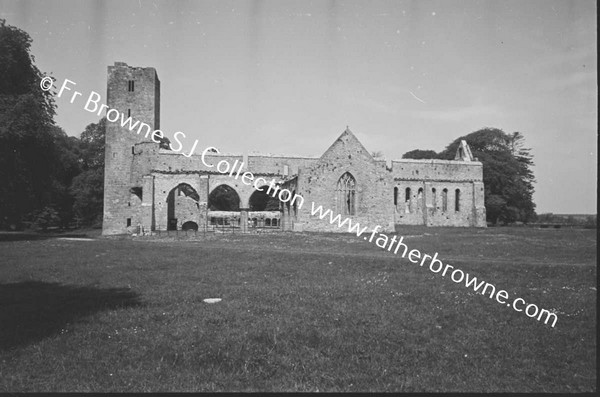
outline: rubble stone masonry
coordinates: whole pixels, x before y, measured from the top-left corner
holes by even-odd
[[[460,160],[395,160],[390,163],[374,159],[350,130],[346,129],[320,157],[309,157],[208,153],[204,159],[208,165],[222,161],[243,163],[242,170],[252,172],[255,179],[261,177],[268,183],[273,179],[284,188],[305,198],[302,206],[281,203],[279,218],[269,213],[267,219],[279,219],[275,224],[284,230],[345,232],[331,223],[310,215],[311,201],[365,226],[381,225],[386,232],[394,231],[398,225],[457,226],[486,227],[482,163],[470,158],[470,150],[463,150]],[[241,218],[245,221],[258,217],[254,211],[248,219],[254,187],[205,165],[200,157],[203,148],[210,146],[209,136],[190,157],[187,148],[179,152],[162,149],[148,137],[121,126],[120,122],[107,122],[106,138],[103,234],[121,234],[155,230],[180,229],[187,223],[202,228],[210,223],[209,199],[212,193],[224,185],[234,190],[239,197]],[[160,82],[154,68],[131,67],[121,62],[108,67],[107,106],[148,125],[153,130],[160,128]]]

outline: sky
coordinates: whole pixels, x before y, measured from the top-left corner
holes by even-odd
[[[61,82],[69,78],[86,97],[92,90],[106,96],[107,67],[116,61],[156,69],[161,83],[161,128],[169,138],[177,131],[185,132],[190,143],[199,138],[201,148],[213,145],[223,152],[254,152],[319,157],[348,126],[369,151],[381,151],[386,159],[400,159],[405,152],[416,149],[441,151],[456,138],[486,127],[499,128],[508,133],[521,132],[534,157],[536,181],[534,199],[538,213],[597,213],[597,27],[595,2],[586,0],[395,1],[276,1],[42,0],[0,0],[0,18],[26,31],[33,38],[32,51],[38,69]],[[56,122],[70,135],[77,135],[99,118],[65,96],[58,98]]]

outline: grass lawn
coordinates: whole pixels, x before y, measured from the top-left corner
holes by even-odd
[[[408,227],[400,232],[410,246],[461,269],[542,308],[555,311],[559,318],[554,328],[465,287],[351,235],[311,234],[222,235],[193,241],[138,239],[97,239],[90,241],[0,236],[0,294],[0,391],[28,392],[33,391],[381,391],[414,392],[458,391],[467,392],[591,392],[596,390],[596,230],[575,229],[486,228],[481,229]],[[220,303],[206,304],[204,298],[223,298]]]

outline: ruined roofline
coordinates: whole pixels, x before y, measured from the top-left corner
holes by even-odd
[[[207,170],[162,170],[154,169],[150,171],[150,175],[152,174],[175,175],[191,175],[195,174],[202,175],[210,175],[227,176],[229,175],[217,171]],[[253,176],[258,176],[275,177],[285,182],[293,179],[297,177],[297,174],[285,176],[279,173],[272,173],[252,172]]]
[[[280,155],[268,154],[248,153],[246,156],[254,158],[258,157],[269,158],[295,159],[319,160],[319,157],[314,157],[294,155]],[[237,153],[221,152],[219,153],[209,152],[206,154],[210,156],[221,157],[239,157],[241,158],[245,155],[242,153]],[[159,154],[172,155],[181,155],[181,152],[175,152],[171,150],[160,148],[159,150]],[[201,156],[202,152],[195,151],[192,157],[196,156],[199,157]]]
[[[478,166],[482,166],[482,163],[479,161],[468,161],[452,160],[430,159],[402,159],[398,160],[392,160],[392,165],[395,163],[409,163],[432,164],[449,165],[456,164],[469,165]]]
[[[125,68],[137,70],[152,70],[156,72],[156,69],[153,67],[151,67],[129,66],[126,62],[122,62],[116,61],[115,60],[114,65],[109,65],[108,68]]]

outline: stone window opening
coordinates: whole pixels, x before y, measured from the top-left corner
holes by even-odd
[[[411,189],[412,188],[408,187],[405,190],[405,211],[406,213],[410,213],[411,211]]]
[[[456,189],[455,192],[455,212],[459,212],[460,210],[460,189]]]
[[[141,202],[143,199],[143,188],[138,186],[135,186],[130,188],[130,193],[138,197]]]
[[[417,208],[418,210],[422,210],[423,206],[423,192],[424,192],[423,188],[419,188],[418,190],[417,199]]]
[[[435,188],[432,188],[432,197],[433,211],[435,212],[437,209],[437,193]]]
[[[343,215],[355,215],[356,181],[354,177],[348,171],[342,175],[338,181],[336,190],[337,196],[337,206],[340,211],[339,212]]]
[[[126,221],[127,228],[128,227],[130,227],[132,222],[131,223],[131,218],[127,218]]]
[[[444,188],[442,192],[442,210],[443,212],[447,212],[448,191],[448,190],[449,189]]]
[[[129,80],[128,83],[128,91],[130,92],[134,92],[134,82],[133,80]]]
[[[394,187],[394,193],[393,198],[394,206],[396,206],[397,208],[398,200],[398,187]]]
[[[127,114],[128,112],[128,117],[132,116],[131,115],[131,109],[128,109]]]

